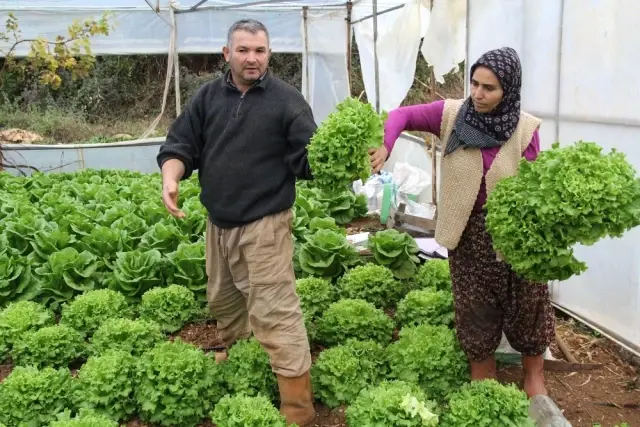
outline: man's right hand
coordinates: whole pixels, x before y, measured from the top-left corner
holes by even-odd
[[[175,217],[180,218],[184,218],[185,214],[178,208],[179,188],[178,182],[184,173],[184,165],[180,160],[174,159],[170,159],[163,164],[162,171],[162,180],[163,184],[162,191],[162,199],[165,206],[170,213]]]
[[[164,204],[169,212],[175,217],[180,218],[184,218],[185,214],[178,207],[178,199],[179,195],[178,182],[174,180],[166,180],[163,184],[163,188],[162,197]]]

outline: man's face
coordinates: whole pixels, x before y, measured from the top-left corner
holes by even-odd
[[[236,84],[245,85],[250,85],[261,77],[267,68],[270,55],[268,39],[266,33],[262,31],[253,34],[248,31],[240,30],[233,33],[231,46],[223,48],[223,52],[226,60],[230,65],[231,71]]]

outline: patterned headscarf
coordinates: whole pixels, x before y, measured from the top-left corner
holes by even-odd
[[[449,154],[460,147],[469,148],[484,148],[502,146],[513,134],[518,124],[520,116],[521,66],[517,52],[508,46],[484,53],[470,69],[471,77],[478,66],[484,66],[492,70],[498,78],[504,92],[502,100],[494,110],[488,113],[480,113],[476,111],[470,96],[466,99],[457,116],[454,129],[446,146],[445,155]]]

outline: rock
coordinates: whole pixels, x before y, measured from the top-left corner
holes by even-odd
[[[30,144],[36,142],[40,142],[44,139],[38,134],[20,129],[8,129],[6,130],[0,131],[0,143]]]

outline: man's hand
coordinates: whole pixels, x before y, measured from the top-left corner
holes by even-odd
[[[166,180],[163,184],[163,189],[162,196],[163,202],[169,212],[175,217],[180,218],[184,218],[185,214],[178,207],[178,196],[179,198],[178,182],[174,180]]]
[[[163,164],[162,169],[162,183],[163,181],[162,198],[163,202],[168,211],[175,217],[184,219],[185,215],[178,207],[178,196],[179,198],[178,182],[185,172],[184,165],[180,160],[174,159],[170,159]]]
[[[386,147],[383,145],[377,149],[369,149],[370,159],[372,171],[373,175],[374,174],[378,173],[383,167],[387,159],[389,153]]]

